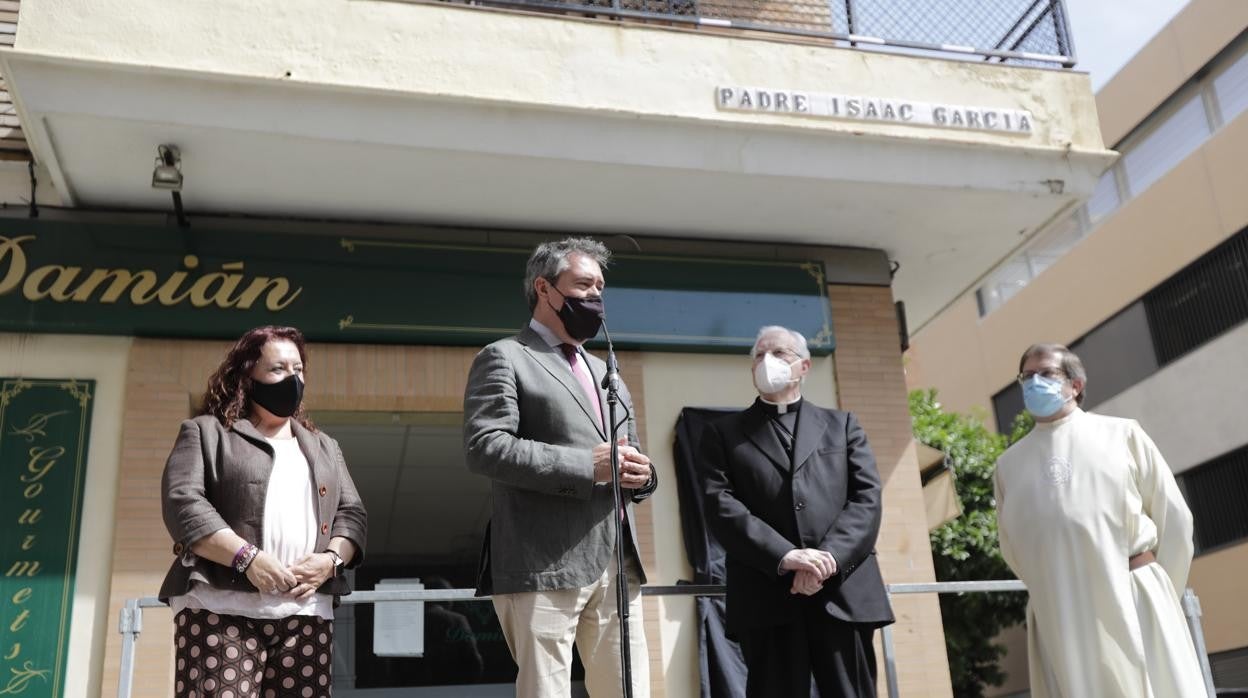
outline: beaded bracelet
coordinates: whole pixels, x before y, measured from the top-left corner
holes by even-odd
[[[257,556],[260,550],[257,546],[250,545],[239,565],[236,569],[237,569],[239,573],[245,573],[254,560]]]
[[[243,545],[235,555],[232,565],[239,574],[244,573],[248,568],[260,551],[257,546],[248,543]]]
[[[252,544],[244,542],[244,543],[237,551],[231,563],[231,567],[237,568],[240,562]]]

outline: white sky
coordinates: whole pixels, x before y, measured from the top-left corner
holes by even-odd
[[[1098,90],[1187,4],[1189,0],[1066,0],[1078,62],[1076,69],[1089,72],[1094,91]]]

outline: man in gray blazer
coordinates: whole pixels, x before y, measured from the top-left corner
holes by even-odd
[[[533,317],[520,334],[489,344],[474,358],[465,393],[465,452],[468,469],[492,479],[493,508],[482,556],[478,594],[491,594],[502,629],[519,670],[516,694],[521,698],[570,696],[573,643],[578,649],[585,668],[585,684],[592,697],[620,695],[621,655],[616,597],[615,527],[605,391],[600,388],[606,365],[580,346],[599,332],[602,316],[603,269],[610,260],[604,245],[584,237],[539,244],[528,261],[524,288]],[[653,493],[658,483],[648,457],[640,452],[634,420],[629,418],[627,441],[620,446],[620,480],[626,503],[626,556],[630,586],[630,639],[634,697],[649,696],[648,656],[641,619],[640,585],[646,581],[638,553],[632,505]],[[620,420],[632,415],[631,396],[622,386]]]

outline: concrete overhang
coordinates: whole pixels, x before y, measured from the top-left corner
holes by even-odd
[[[215,69],[54,54],[23,48],[0,54],[0,62],[37,160],[49,169],[62,199],[77,207],[168,208],[169,195],[150,186],[157,144],[175,143],[181,151],[186,206],[190,212],[656,235],[877,248],[901,264],[893,286],[915,325],[926,321],[1049,221],[1085,200],[1115,155],[1100,145],[1099,133],[1085,134],[1091,97],[1083,76],[1000,66],[972,66],[1002,79],[988,105],[1031,109],[1039,124],[1033,137],[716,111],[713,106],[716,85],[761,78],[730,72],[693,78],[708,108],[648,112],[625,99],[615,109],[593,99],[521,99],[518,92],[467,90],[451,93],[427,84],[370,84],[345,78],[302,80]],[[967,70],[940,60],[884,55],[844,57],[849,52],[823,48],[838,60],[879,61],[895,73],[943,75]],[[884,85],[873,94],[895,95],[907,88]],[[709,46],[728,39],[692,35]],[[1026,100],[1007,92],[1029,86]],[[662,98],[663,85],[644,84]],[[1058,124],[1066,111],[1079,116]]]

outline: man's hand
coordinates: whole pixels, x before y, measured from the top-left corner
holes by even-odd
[[[802,594],[808,596],[812,596],[820,591],[823,586],[823,581],[818,578],[813,574],[805,571],[798,571],[794,575],[791,591],[792,594]]]
[[[628,444],[626,437],[619,438],[620,481],[621,489],[636,489],[645,485],[651,476],[650,458]],[[608,483],[612,481],[610,457],[611,443],[605,442],[593,448],[594,479],[596,483]]]
[[[815,576],[820,583],[837,573],[836,561],[831,554],[817,549],[801,548],[789,551],[781,560],[780,567],[782,571],[806,572]]]

